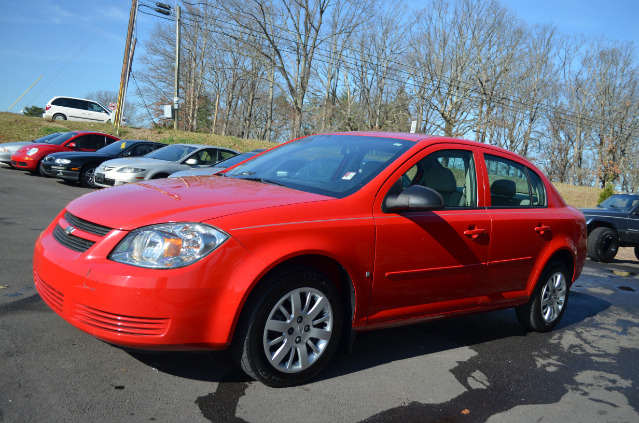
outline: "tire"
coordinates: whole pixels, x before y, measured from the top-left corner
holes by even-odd
[[[616,231],[607,227],[597,227],[588,235],[588,255],[592,260],[606,263],[612,261],[618,252],[619,246],[619,238]]]
[[[58,113],[59,114],[55,114],[52,119],[55,120],[67,120],[66,116]]]
[[[635,256],[637,259],[638,261],[639,259],[639,246],[635,246],[634,248],[634,252]]]
[[[39,176],[45,177],[49,177],[43,172],[42,167],[42,159],[41,159],[36,166],[36,169],[32,172],[35,174]]]
[[[339,295],[334,285],[326,276],[306,268],[295,268],[266,282],[266,287],[256,292],[247,303],[237,327],[232,348],[232,352],[237,362],[247,375],[272,387],[285,387],[303,383],[318,374],[328,362],[338,346],[342,327],[342,307]]]
[[[84,187],[91,188],[98,188],[95,184],[95,178],[94,180],[96,165],[88,165],[81,170],[80,177],[80,182]]]
[[[526,304],[516,308],[516,316],[520,323],[527,329],[538,332],[547,332],[551,330],[558,324],[562,317],[568,304],[570,280],[566,266],[559,262],[551,262],[546,267],[542,273],[538,281],[530,301]]]
[[[161,173],[155,175],[148,179],[157,179],[166,178],[170,175],[167,174]]]

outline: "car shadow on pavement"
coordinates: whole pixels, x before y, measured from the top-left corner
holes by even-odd
[[[414,325],[364,332],[357,335],[352,352],[338,351],[327,367],[314,381],[324,380],[338,377],[383,365],[392,362],[455,349],[515,337],[526,337],[530,335],[517,321],[514,311],[510,309],[431,321]],[[159,353],[135,351],[127,351],[132,357],[161,372],[184,378],[201,381],[228,383],[242,383],[251,382],[250,378],[239,371],[235,363],[227,352],[209,352],[187,353],[173,352]],[[568,308],[555,332],[567,329],[597,315],[610,307],[609,302],[585,293],[571,291]],[[551,338],[554,332],[533,335]]]

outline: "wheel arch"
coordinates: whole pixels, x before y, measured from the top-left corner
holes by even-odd
[[[251,306],[262,293],[270,287],[278,275],[284,274],[297,268],[305,268],[320,273],[328,278],[338,290],[342,303],[343,319],[342,338],[344,345],[350,348],[354,334],[352,328],[356,307],[356,296],[355,285],[351,276],[344,266],[337,260],[329,256],[315,253],[306,253],[289,257],[276,264],[261,275],[253,285],[247,295],[235,320],[231,341],[235,338],[237,323],[244,313],[250,312]]]
[[[554,262],[559,262],[566,266],[570,276],[570,286],[576,278],[575,275],[575,259],[571,251],[566,248],[554,252],[548,259],[545,264],[544,269],[550,264]]]
[[[595,229],[599,227],[607,227],[617,232],[618,232],[616,225],[611,221],[610,220],[602,219],[594,219],[592,220],[587,222],[587,230],[588,236]]]

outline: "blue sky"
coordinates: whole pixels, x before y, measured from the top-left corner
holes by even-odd
[[[42,107],[55,95],[82,97],[91,92],[104,90],[117,91],[118,87],[131,2],[127,0],[98,1],[94,0],[65,0],[58,2],[35,0],[16,1],[0,0],[0,39],[5,40],[0,47],[0,111],[6,111],[39,76],[44,76],[10,111],[17,112],[27,106],[36,105]],[[602,36],[610,39],[633,42],[639,49],[639,0],[502,0],[503,4],[514,10],[521,19],[529,23],[554,23],[563,34],[574,35],[580,34]],[[149,37],[149,30],[156,23],[162,22],[159,18],[141,14],[138,18],[138,47],[136,55],[141,53],[141,44]],[[417,8],[424,1],[412,0]],[[128,96],[134,97],[134,90],[130,87]],[[173,5],[173,0],[164,0]]]

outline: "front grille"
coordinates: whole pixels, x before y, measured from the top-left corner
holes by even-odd
[[[61,314],[62,312],[64,300],[64,294],[56,290],[46,283],[40,278],[36,272],[34,272],[34,281],[36,288],[45,302],[55,311]]]
[[[60,225],[56,225],[53,231],[53,235],[54,239],[62,245],[72,250],[79,252],[84,252],[88,250],[95,242],[84,239],[65,232]]]
[[[81,304],[77,304],[73,311],[72,317],[82,323],[103,330],[120,334],[124,334],[142,336],[161,336],[165,334],[169,326],[170,319],[162,318],[153,318],[126,316],[119,315],[95,309]]]
[[[69,224],[83,231],[99,236],[104,236],[109,233],[113,229],[108,227],[96,224],[83,219],[77,217],[66,211],[64,218]]]

